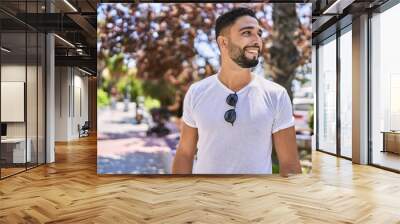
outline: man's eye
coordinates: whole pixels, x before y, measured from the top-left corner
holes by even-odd
[[[241,34],[249,35],[250,33],[250,31],[246,31]]]

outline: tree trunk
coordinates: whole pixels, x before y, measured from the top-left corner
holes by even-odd
[[[293,99],[292,86],[292,80],[294,79],[295,73],[300,61],[300,57],[299,52],[295,44],[296,35],[295,35],[299,25],[295,4],[274,4],[273,7],[272,18],[273,22],[272,45],[269,51],[269,65],[271,69],[273,81],[283,86],[287,91],[291,100]]]

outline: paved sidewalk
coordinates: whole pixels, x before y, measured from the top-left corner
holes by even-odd
[[[178,142],[179,134],[177,129],[173,123],[168,123],[167,127],[171,128],[171,134],[162,138],[151,136],[146,136],[146,132],[150,126],[146,122],[142,124],[137,124],[135,120],[135,110],[131,109],[127,112],[123,111],[121,103],[117,103],[116,111],[109,108],[99,109],[98,114],[98,143],[97,152],[98,156],[97,169],[99,174],[162,174],[171,173],[171,168],[173,157],[175,153],[175,148]],[[144,117],[149,118],[148,114]],[[134,109],[134,106],[129,107]]]

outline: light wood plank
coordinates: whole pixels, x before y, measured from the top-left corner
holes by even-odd
[[[400,175],[372,167],[352,164],[350,161],[341,159],[319,152],[313,152],[313,170],[311,174],[284,178],[277,176],[238,175],[230,176],[188,176],[184,177],[170,176],[112,176],[108,175],[100,176],[96,174],[96,140],[94,136],[77,141],[56,144],[56,163],[42,166],[18,175],[0,181],[0,223],[158,223],[400,223]]]

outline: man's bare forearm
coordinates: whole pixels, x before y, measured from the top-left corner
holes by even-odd
[[[276,152],[278,157],[280,169],[280,175],[286,177],[290,174],[297,174],[301,173],[301,168],[296,140],[296,136],[294,126],[278,131],[273,136],[273,138]]]
[[[284,177],[288,177],[291,174],[299,174],[303,171],[301,171],[301,167],[299,162],[295,160],[281,164],[280,165],[280,175]]]
[[[177,152],[177,153],[174,159],[172,170],[172,173],[175,174],[192,174],[193,161],[190,157],[185,155],[181,153],[180,154],[178,149]]]
[[[291,152],[284,155],[283,156],[281,152],[278,156],[280,168],[280,175],[286,177],[287,177],[291,174],[299,174],[302,172],[300,163],[298,153],[297,145],[289,144],[286,146],[292,150],[288,151],[289,152]]]

